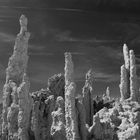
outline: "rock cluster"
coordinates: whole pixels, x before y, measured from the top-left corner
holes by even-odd
[[[111,93],[109,87],[107,87],[106,92],[103,96],[96,96],[94,99],[93,81],[94,83],[94,74],[93,70],[89,70],[86,75],[85,85],[84,86],[81,95],[77,97],[76,90],[76,84],[74,80],[74,66],[71,54],[67,52],[65,55],[65,63],[64,74],[56,74],[48,79],[48,84],[46,89],[42,89],[38,91],[30,93],[30,83],[26,71],[28,60],[28,42],[30,35],[27,30],[27,19],[23,14],[20,19],[20,24],[21,28],[20,32],[17,36],[15,43],[13,55],[9,59],[8,67],[6,71],[6,82],[3,89],[3,103],[0,107],[0,139],[5,140],[140,140],[140,97],[138,87],[136,71],[135,56],[132,50],[128,51],[126,44],[123,48],[124,58],[124,64],[121,68],[120,89],[121,96],[120,100],[111,99],[110,94]]]
[[[122,101],[129,98],[130,99],[134,101],[136,101],[140,103],[140,97],[139,93],[137,80],[138,80],[136,72],[136,68],[135,59],[134,51],[132,50],[128,51],[128,49],[125,43],[123,47],[124,59],[124,65],[121,66],[121,78],[120,85],[121,101]]]

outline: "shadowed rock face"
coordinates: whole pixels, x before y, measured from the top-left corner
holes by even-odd
[[[58,97],[57,98],[55,108],[55,109],[52,113],[52,118],[53,118],[52,122],[51,131],[52,139],[57,140],[66,140],[65,125],[65,104],[64,99],[60,96]]]
[[[3,104],[0,105],[0,139],[5,140],[140,140],[140,94],[138,90],[136,70],[135,57],[133,50],[129,50],[125,44],[123,49],[124,57],[124,64],[121,68],[120,89],[120,93],[121,95],[120,100],[111,99],[110,96],[111,93],[108,86],[105,94],[101,97],[97,96],[94,100],[94,91],[92,86],[94,82],[94,74],[92,70],[89,70],[86,75],[86,81],[80,96],[76,97],[76,85],[74,81],[74,66],[71,54],[69,53],[65,53],[65,62],[64,75],[60,74],[56,74],[48,79],[48,84],[46,89],[42,89],[33,93],[29,93],[30,87],[29,79],[26,73],[28,58],[27,52],[28,50],[28,42],[30,34],[27,31],[27,26],[28,20],[23,14],[20,19],[20,25],[21,27],[20,32],[17,36],[15,43],[13,54],[10,58],[6,72],[6,82],[3,89]]]
[[[86,123],[91,126],[92,122],[92,118],[94,110],[93,105],[93,91],[92,84],[93,86],[94,75],[92,70],[89,70],[86,75],[86,80],[85,84],[83,88],[82,95],[83,93],[83,103],[85,107],[86,113]]]
[[[107,101],[98,96],[96,96],[96,97],[93,101],[94,114],[95,114],[99,111],[105,107],[105,108],[109,108],[108,109],[113,107],[115,102],[115,100],[111,100]]]
[[[49,91],[57,97],[57,96],[61,96],[64,97],[64,92],[65,88],[64,90],[65,82],[64,75],[60,74],[55,74],[55,75],[49,78],[48,81],[48,87]]]

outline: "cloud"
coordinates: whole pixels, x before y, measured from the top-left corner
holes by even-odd
[[[73,57],[75,72],[75,76],[76,80],[81,81],[82,81],[85,79],[85,75],[87,71],[91,68],[93,69],[95,76],[96,81],[101,81],[106,83],[107,82],[114,82],[119,81],[120,75],[120,67],[123,63],[123,60],[122,47],[117,48],[100,46],[98,47],[92,47],[92,50],[91,47],[80,46],[79,48],[83,53],[84,51],[85,55],[80,57],[81,56],[77,56],[77,57],[72,55]]]
[[[31,56],[46,56],[44,57],[49,56],[55,55],[53,53],[41,52],[29,52],[28,55]]]
[[[77,56],[81,55],[82,56],[86,54],[82,52],[71,52],[72,55],[79,55]]]
[[[57,33],[55,33],[55,40],[61,42],[73,42],[88,43],[117,43],[121,41],[117,40],[106,40],[98,39],[94,37],[95,38],[86,38],[88,39],[77,38],[72,36],[72,32],[70,31],[57,31]]]
[[[41,45],[32,44],[28,44],[30,45],[28,46],[31,51],[41,51],[45,49],[45,46]]]
[[[84,0],[78,1],[80,0],[45,0],[47,1],[41,0],[31,0],[27,2],[28,1],[22,0],[4,0],[6,1],[1,0],[0,3],[1,5],[9,8],[9,7],[20,10],[20,9],[24,9],[26,10],[28,6],[31,10],[31,8],[41,9],[40,8],[44,9],[43,8],[59,10],[64,11],[80,12],[84,10],[90,11],[94,11],[96,10],[100,11],[104,10],[111,11],[119,11],[119,12],[123,10],[124,11],[139,11],[139,7],[140,3],[139,0],[123,0],[125,1],[119,0]]]
[[[95,81],[99,81],[108,83],[112,82],[116,82],[120,80],[120,75],[118,74],[109,74],[98,72],[99,73],[95,73]]]
[[[118,74],[110,74],[99,72],[94,72],[94,81],[97,82],[102,82],[106,83],[117,82],[120,80],[120,75]],[[75,77],[75,80],[79,82],[80,81],[85,81],[85,78],[83,76],[85,76],[84,74],[82,77]]]
[[[116,67],[120,66],[122,64],[123,60],[123,58],[122,47],[117,46],[119,47],[104,46],[100,45],[96,47],[92,46],[93,45],[84,44],[83,45],[79,45],[78,47],[81,52],[83,52],[87,53],[87,60],[89,64],[92,64],[90,65],[94,67],[93,68],[104,71],[104,70],[109,72],[109,68],[113,68],[116,69]],[[116,72],[115,70],[114,72]],[[107,70],[106,69],[107,67]]]
[[[0,32],[0,41],[3,42],[14,42],[15,40],[15,36],[14,35],[2,32]]]

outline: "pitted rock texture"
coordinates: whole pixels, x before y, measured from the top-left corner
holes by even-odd
[[[55,111],[53,111],[51,115],[52,115],[53,120],[52,122],[51,131],[52,139],[57,140],[66,140],[65,124],[65,104],[64,99],[60,96],[58,97],[57,98],[55,106]]]
[[[86,75],[86,80],[85,84],[83,88],[82,95],[83,93],[83,103],[85,107],[86,113],[86,123],[89,125],[93,124],[92,123],[92,118],[94,110],[93,105],[93,86],[92,88],[93,84],[94,76],[93,70],[89,70]]]
[[[65,80],[64,75],[60,73],[61,74],[56,74],[48,79],[48,88],[51,93],[57,97],[60,96],[64,97],[65,87],[64,89],[65,84]]]
[[[14,140],[18,139],[25,140],[29,140],[29,135],[28,137],[29,129],[29,123],[32,99],[30,95],[29,94],[29,90],[30,86],[28,80],[27,82],[28,77],[26,75],[26,71],[28,60],[28,53],[27,55],[28,49],[28,42],[30,35],[30,34],[27,30],[27,25],[28,21],[26,17],[22,15],[19,20],[21,29],[20,28],[20,33],[18,34],[16,39],[13,53],[11,57],[9,58],[8,67],[6,70],[6,82],[3,89],[3,101],[2,122],[2,139],[5,140]]]
[[[30,34],[27,30],[27,25],[28,21],[26,17],[23,14],[20,18],[20,32],[17,36],[16,41],[15,39],[15,44],[14,48],[13,55],[9,58],[8,67],[6,70],[6,82],[8,82],[8,80],[12,80],[19,85],[22,80],[24,73],[26,73],[26,71],[28,60],[28,53],[27,55],[28,49],[28,42],[30,35]]]
[[[74,66],[73,65],[72,58],[70,53],[65,53],[65,85],[66,83],[65,88],[65,112],[66,128],[66,136],[67,140],[76,140],[80,139],[79,134],[78,127],[78,123],[76,109],[75,104],[76,84],[74,83],[73,74],[74,70],[73,69]]]

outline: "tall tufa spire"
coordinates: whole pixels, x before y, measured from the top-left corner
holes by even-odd
[[[65,71],[65,86],[68,86],[72,81],[73,83],[73,70],[74,72],[73,68],[74,66],[73,65],[71,53],[67,52],[65,54],[65,69],[64,67]]]
[[[15,41],[14,50],[12,55],[9,60],[8,67],[6,71],[6,82],[9,82],[7,81],[12,80],[18,84],[22,81],[23,76],[26,71],[28,60],[28,53],[27,55],[28,49],[28,42],[30,35],[30,34],[27,30],[27,25],[28,21],[26,17],[23,14],[20,18],[19,23],[20,21],[20,25],[21,27],[20,32],[17,36],[16,40]]]
[[[87,72],[86,77],[86,79],[85,84],[82,90],[83,98],[83,103],[85,108],[86,114],[86,123],[90,126],[92,123],[93,114],[94,110],[93,105],[93,89],[92,87],[94,78],[94,74],[92,69],[91,69]]]
[[[139,99],[139,95],[138,92],[139,94],[138,90],[137,79],[136,69],[135,58],[134,51],[132,50],[129,51],[130,59],[130,94],[131,92],[130,98],[135,101],[138,101]]]
[[[124,63],[126,69],[129,70],[130,65],[130,61],[128,48],[126,44],[124,44],[123,49],[124,61],[125,65]]]
[[[121,100],[122,101],[129,98],[130,96],[130,79],[129,81],[130,73],[130,59],[129,52],[128,48],[126,44],[124,44],[123,47],[124,64],[124,65],[121,66],[121,72],[120,83],[119,88],[120,86]]]
[[[74,83],[73,72],[74,72],[73,69],[73,65],[72,58],[70,53],[65,53],[65,112],[66,128],[66,136],[67,140],[80,140],[78,128],[78,125],[76,113],[75,100],[76,84]]]

